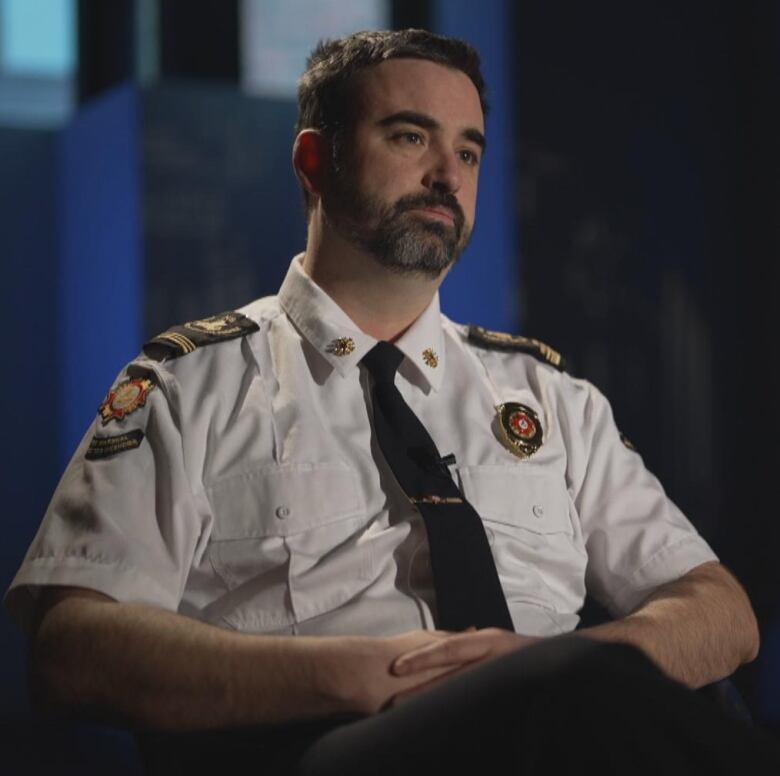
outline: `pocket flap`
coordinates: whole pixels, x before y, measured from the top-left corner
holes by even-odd
[[[483,466],[463,466],[459,472],[465,496],[484,520],[520,527],[536,534],[573,533],[569,512],[568,495],[563,478],[557,474],[534,469],[527,466]]]
[[[205,490],[214,512],[215,520],[212,539],[223,540],[270,536],[286,536],[327,525],[360,514],[362,507],[355,475],[345,464],[296,464],[268,467],[228,478]]]

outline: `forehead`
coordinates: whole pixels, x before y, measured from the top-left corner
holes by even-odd
[[[401,58],[388,60],[365,70],[356,77],[356,96],[359,102],[358,121],[363,118],[375,121],[398,111],[413,111],[429,115],[441,122],[460,127],[472,127],[484,132],[484,119],[478,92],[470,78],[462,71],[426,60]]]

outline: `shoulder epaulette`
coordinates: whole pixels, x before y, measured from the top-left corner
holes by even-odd
[[[191,321],[172,328],[153,338],[142,347],[146,355],[156,360],[171,359],[190,353],[200,347],[245,336],[260,329],[256,323],[242,314],[234,311],[228,311],[200,320]]]
[[[490,330],[474,324],[468,326],[468,341],[482,348],[521,352],[529,354],[561,371],[565,369],[566,365],[565,360],[560,353],[545,343],[536,339]]]

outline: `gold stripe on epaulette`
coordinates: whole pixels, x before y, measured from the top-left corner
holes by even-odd
[[[560,353],[559,353],[548,345],[540,341],[533,339],[532,342],[538,347],[541,354],[546,360],[556,367],[561,364],[562,357]]]
[[[560,370],[564,369],[565,360],[559,352],[543,342],[533,338],[486,329],[477,325],[469,325],[468,330],[468,339],[479,346],[490,348],[491,346],[499,349],[523,351],[532,355]]]
[[[196,348],[195,343],[187,337],[177,332],[169,331],[160,335],[155,339],[160,340],[165,340],[170,342],[181,349],[186,354],[193,352]]]

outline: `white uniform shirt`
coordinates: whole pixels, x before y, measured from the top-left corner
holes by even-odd
[[[369,378],[358,362],[374,344],[306,274],[295,259],[277,296],[256,301],[240,311],[259,325],[259,331],[162,362],[139,356],[118,378],[150,377],[155,384],[142,408],[104,425],[98,416],[70,463],[5,601],[11,612],[23,625],[28,619],[36,586],[57,584],[92,588],[121,601],[138,601],[176,611],[217,625],[249,632],[386,635],[435,626],[435,605],[425,530],[421,516],[404,495],[371,435]],[[428,430],[442,455],[454,453],[453,476],[482,518],[516,630],[527,635],[552,635],[575,629],[586,588],[617,616],[628,612],[657,587],[716,557],[633,452],[622,445],[606,399],[592,386],[523,353],[485,349],[468,342],[465,328],[440,315],[438,296],[396,344],[406,356],[395,379],[400,392]],[[515,401],[534,409],[543,427],[544,444],[531,458],[522,461],[498,441],[496,405]],[[91,440],[137,430],[145,434],[140,446],[95,460],[84,459]],[[333,343],[351,337],[355,349],[343,356]]]

